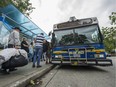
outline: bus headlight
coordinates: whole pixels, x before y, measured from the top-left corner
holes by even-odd
[[[104,57],[104,54],[100,54],[99,57],[102,58]]]
[[[58,58],[58,55],[55,55],[55,58]]]
[[[55,58],[62,58],[62,55],[55,55]]]

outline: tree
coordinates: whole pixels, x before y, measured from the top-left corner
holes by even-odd
[[[109,17],[109,18],[111,21],[111,25],[115,25],[116,23],[116,12],[112,12],[112,13]]]
[[[0,7],[4,7],[8,5],[8,4],[12,4],[18,8],[22,13],[28,16],[34,11],[32,10],[36,8],[32,7],[32,3],[28,2],[31,0],[1,0],[0,3]]]
[[[115,27],[116,23],[116,12],[111,12],[113,13],[109,16],[110,22],[111,20],[111,25],[115,25],[112,27],[102,27],[102,32],[104,36],[104,40],[105,48],[107,52],[111,53],[112,50],[116,49],[116,25]]]

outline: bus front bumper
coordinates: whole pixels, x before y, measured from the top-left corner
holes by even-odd
[[[93,65],[104,66],[112,66],[113,64],[111,59],[70,59],[72,60],[68,59],[61,59],[63,60],[57,58],[53,59],[52,59],[51,63],[52,61],[52,64],[56,64],[60,65],[58,64],[65,65],[71,65],[84,66],[85,64],[85,66],[89,65]]]

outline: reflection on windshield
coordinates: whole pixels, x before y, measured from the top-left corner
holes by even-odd
[[[60,39],[59,44],[64,45],[75,45],[81,43],[81,44],[85,42],[86,40],[87,42],[87,37],[84,35],[80,35],[82,34],[78,35],[78,33],[72,34],[74,33],[70,34],[69,34],[62,36],[61,41]]]
[[[55,45],[59,46],[60,45],[75,45],[84,44],[95,43],[99,43],[100,41],[98,30],[98,29],[97,25],[91,25],[93,26],[89,26],[77,28],[66,30],[61,30],[53,32],[55,33]]]

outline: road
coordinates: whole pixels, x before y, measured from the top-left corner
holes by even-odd
[[[111,59],[113,60],[113,64],[115,64],[113,66],[105,67],[99,66],[89,67],[85,66],[87,67],[67,66],[58,66],[47,74],[41,79],[42,81],[42,85],[36,86],[39,87],[116,87],[116,58],[112,57]]]

